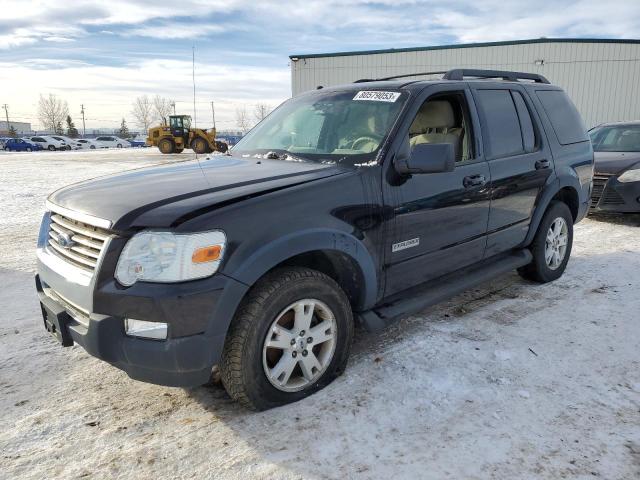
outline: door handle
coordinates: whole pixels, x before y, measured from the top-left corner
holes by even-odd
[[[535,168],[538,170],[542,169],[546,169],[550,167],[550,163],[549,160],[545,159],[543,159],[535,162]]]
[[[463,182],[463,186],[466,188],[470,188],[480,186],[482,186],[486,184],[486,180],[484,176],[479,174],[477,175],[473,175],[464,177]]]

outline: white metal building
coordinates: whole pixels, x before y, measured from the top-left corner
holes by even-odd
[[[6,120],[0,120],[0,132],[8,132],[11,126],[16,130],[17,134],[23,134],[32,132],[31,123],[9,121],[9,123],[6,122]]]
[[[589,128],[603,122],[625,120],[640,120],[640,40],[590,39],[560,39],[543,38],[530,40],[364,51],[290,56],[293,95],[322,86],[349,83],[360,78],[379,78],[409,73],[446,70],[454,68],[474,68],[519,71],[543,74],[554,84],[563,87],[574,101]],[[439,78],[422,76],[414,78]]]

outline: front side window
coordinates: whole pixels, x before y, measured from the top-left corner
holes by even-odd
[[[599,152],[640,152],[640,125],[618,125],[614,126],[605,126],[597,128],[590,133],[594,151]]]
[[[407,94],[397,91],[358,91],[350,90],[337,92],[316,92],[291,99],[279,107],[239,141],[233,149],[233,153],[242,155],[263,154],[269,152],[283,153],[306,160],[324,162],[364,163],[375,159],[378,150],[389,133],[406,99]]]
[[[410,143],[411,147],[423,143],[449,143],[453,145],[456,162],[464,162],[474,159],[471,123],[467,103],[464,92],[449,92],[430,98],[422,104],[409,129]]]

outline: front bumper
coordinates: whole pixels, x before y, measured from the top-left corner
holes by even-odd
[[[622,213],[636,213],[640,212],[640,182],[619,182],[614,175],[595,173],[593,183],[593,190],[591,198],[591,211],[611,212]]]
[[[161,385],[183,387],[201,385],[209,380],[212,368],[220,359],[228,327],[237,307],[248,287],[222,274],[217,274],[205,279],[175,284],[156,284],[140,282],[128,288],[124,288],[102,270],[89,279],[75,278],[48,257],[47,251],[39,250],[36,286],[46,326],[51,331],[52,322],[47,323],[47,314],[60,321],[58,327],[63,330],[59,339],[65,338],[80,345],[90,354],[124,371],[133,379]],[[124,318],[168,323],[168,337],[165,341],[131,337],[125,334]],[[107,269],[117,252],[110,248],[101,264]]]

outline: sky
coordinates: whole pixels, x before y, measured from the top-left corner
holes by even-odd
[[[306,0],[256,1],[224,0],[115,0],[103,1],[69,0],[0,0],[0,103],[9,105],[10,120],[31,122],[38,129],[37,106],[39,95],[52,93],[64,99],[77,126],[81,123],[80,104],[84,104],[88,128],[117,128],[124,117],[132,128],[136,127],[131,105],[136,96],[158,94],[175,100],[177,113],[193,114],[192,53],[195,48],[196,116],[199,127],[212,126],[210,101],[215,101],[217,129],[236,129],[235,109],[245,107],[250,115],[258,102],[275,107],[291,95],[289,55],[494,41],[547,37],[640,38],[640,0],[537,0],[463,0],[459,1],[381,0],[324,1]]]

